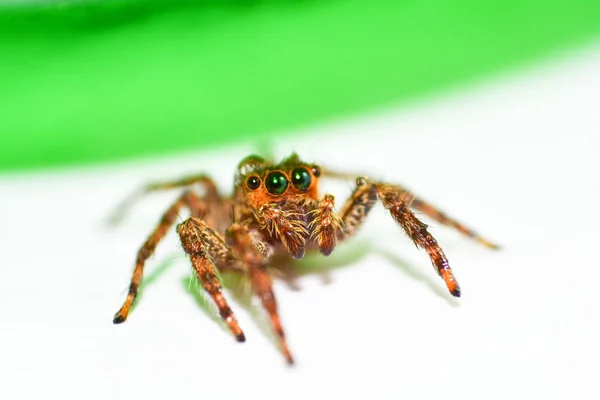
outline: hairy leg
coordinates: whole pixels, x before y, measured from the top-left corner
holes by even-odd
[[[259,298],[263,306],[269,315],[272,327],[278,338],[281,350],[286,360],[289,364],[293,364],[294,361],[286,341],[285,334],[282,326],[277,308],[276,298],[272,286],[272,281],[270,276],[264,268],[252,266],[249,271],[252,287]]]
[[[244,225],[234,224],[227,231],[226,236],[228,245],[229,245],[233,254],[248,270],[251,284],[254,291],[261,301],[262,304],[269,316],[273,330],[277,336],[281,350],[289,365],[293,363],[293,359],[287,343],[277,308],[277,302],[273,291],[271,278],[269,274],[265,269],[264,261],[269,253],[266,243],[262,242],[259,237],[253,236]]]
[[[340,213],[343,225],[338,235],[340,239],[347,239],[353,235],[364,221],[375,202],[380,199],[385,208],[389,210],[393,218],[403,229],[416,246],[425,250],[429,255],[433,265],[437,272],[444,280],[451,294],[460,297],[460,288],[451,271],[447,258],[435,239],[427,229],[427,225],[420,221],[409,208],[409,204],[404,201],[405,193],[394,186],[380,183],[372,183],[364,178],[358,178],[356,188]]]
[[[448,289],[453,296],[460,297],[460,288],[452,272],[447,259],[443,251],[435,239],[427,230],[427,225],[420,221],[409,208],[403,198],[405,194],[396,190],[391,186],[383,184],[373,184],[377,191],[378,196],[385,208],[389,210],[396,222],[401,226],[417,247],[424,249],[429,255],[432,263],[437,272],[444,280]]]
[[[236,339],[241,342],[245,341],[245,336],[238,323],[229,305],[222,292],[222,286],[215,265],[211,259],[224,259],[230,257],[230,252],[223,238],[217,234],[201,219],[195,217],[191,217],[177,226],[177,231],[180,237],[184,251],[189,255],[192,266],[205,291],[210,295],[218,309],[220,316],[225,320]]]
[[[422,213],[436,221],[444,225],[455,229],[464,235],[489,248],[496,249],[500,248],[498,245],[482,237],[472,229],[466,226],[416,195],[412,194],[409,190],[399,185],[389,185],[402,195],[403,200],[409,207]],[[353,179],[353,175],[343,172],[325,169],[324,172],[325,176],[337,179]]]
[[[343,207],[340,213],[340,217],[342,221],[342,227],[338,232],[338,239],[342,240],[346,240],[353,236],[364,222],[370,211],[377,200],[377,192],[375,187],[367,183],[366,179],[357,177],[355,189]]]
[[[144,268],[146,261],[154,252],[158,244],[164,237],[177,218],[182,208],[186,207],[190,209],[192,215],[202,215],[206,206],[205,202],[190,192],[185,192],[171,205],[163,215],[159,223],[139,250],[136,259],[134,270],[126,300],[120,309],[115,315],[113,321],[115,324],[125,322],[137,295],[142,278]]]
[[[213,180],[208,176],[204,174],[187,176],[177,180],[151,183],[137,190],[123,200],[116,208],[109,218],[110,224],[118,224],[129,211],[133,205],[146,195],[152,192],[187,187],[196,184],[200,184],[205,188],[204,198],[206,202],[212,205],[220,200],[220,196]]]
[[[455,229],[464,235],[489,248],[495,249],[499,249],[499,246],[484,238],[474,231],[446,214],[429,203],[411,193],[407,190],[398,186],[394,186],[395,190],[402,194],[403,200],[409,207],[421,212],[436,221],[444,225]]]

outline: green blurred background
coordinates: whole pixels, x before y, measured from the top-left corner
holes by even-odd
[[[0,171],[106,161],[199,148],[241,140],[259,141],[279,133],[412,100],[464,83],[473,82],[589,42],[600,34],[600,0],[524,0],[520,1],[380,0],[134,0],[91,2],[64,2],[0,7]]]

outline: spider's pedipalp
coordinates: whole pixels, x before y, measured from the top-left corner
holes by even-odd
[[[309,225],[309,231],[311,231],[311,239],[315,240],[318,244],[319,250],[323,255],[330,255],[337,243],[337,236],[342,224],[342,220],[335,211],[334,206],[334,198],[331,194],[326,194],[315,209],[311,211],[313,218]]]
[[[270,235],[279,239],[291,256],[296,259],[300,259],[305,255],[307,230],[305,216],[299,206],[292,203],[286,203],[283,207],[276,203],[269,203],[262,206],[256,213],[256,217],[260,224],[262,229],[268,231]]]

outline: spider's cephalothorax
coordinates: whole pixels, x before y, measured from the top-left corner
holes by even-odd
[[[278,164],[273,166],[258,156],[247,157],[240,163],[236,177],[234,198],[236,215],[249,226],[251,231],[259,232],[260,240],[274,250],[281,244],[293,258],[301,259],[311,238],[325,239],[319,236],[319,232],[329,226],[335,229],[339,228],[340,220],[333,211],[333,197],[329,196],[320,202],[318,196],[318,181],[321,175],[320,166],[303,163],[295,154]],[[322,244],[321,251],[328,255],[333,250],[335,235],[333,235],[330,242]],[[326,215],[331,218],[325,220]]]
[[[114,317],[114,324],[125,321],[137,295],[145,262],[177,218],[181,209],[187,208],[191,216],[176,227],[184,250],[189,256],[193,269],[206,292],[210,295],[223,318],[238,341],[245,341],[244,335],[223,294],[218,272],[223,271],[245,274],[268,314],[286,360],[293,363],[280,321],[270,275],[267,268],[274,254],[283,253],[297,259],[302,258],[307,250],[317,249],[324,255],[330,255],[338,241],[349,239],[356,232],[378,199],[416,246],[427,252],[436,271],[444,280],[451,294],[460,297],[460,289],[449,266],[446,256],[423,222],[418,219],[411,209],[417,210],[442,224],[452,227],[492,249],[496,246],[399,185],[376,182],[363,177],[357,178],[354,191],[338,213],[334,207],[334,197],[328,193],[319,197],[318,186],[320,177],[349,178],[347,174],[323,170],[319,166],[302,161],[294,154],[279,163],[271,163],[258,156],[248,156],[240,162],[235,178],[233,197],[223,197],[207,174],[196,175],[173,181],[147,185],[141,193],[167,189],[188,187],[164,214],[158,225],[140,249],[126,301]],[[204,189],[200,196],[189,188],[199,185]],[[131,198],[119,210],[129,205]]]

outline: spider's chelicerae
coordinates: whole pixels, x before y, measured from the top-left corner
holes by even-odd
[[[220,314],[237,340],[243,342],[245,337],[222,291],[218,271],[230,271],[247,275],[254,292],[268,313],[282,352],[288,363],[294,362],[287,344],[277,308],[271,277],[267,270],[271,258],[277,254],[285,254],[295,259],[301,259],[307,250],[318,250],[327,257],[339,242],[351,238],[362,224],[375,203],[379,200],[416,246],[427,252],[436,271],[443,279],[452,296],[460,297],[460,289],[443,251],[424,223],[417,218],[411,209],[417,210],[440,223],[454,228],[463,234],[490,248],[496,246],[399,185],[378,182],[362,177],[356,178],[356,187],[339,212],[335,212],[333,195],[327,194],[321,197],[318,193],[319,180],[324,177],[347,179],[348,175],[325,170],[314,164],[304,162],[294,154],[277,164],[271,163],[258,156],[248,156],[239,163],[234,183],[233,197],[222,196],[209,176],[202,174],[170,182],[150,184],[144,188],[144,192],[201,185],[204,189],[202,196],[191,190],[185,190],[163,215],[159,223],[138,252],[133,275],[126,300],[114,317],[114,323],[121,323],[125,321],[137,295],[145,263],[184,208],[189,209],[190,217],[177,226],[177,232],[194,270],[205,291],[210,295]]]

